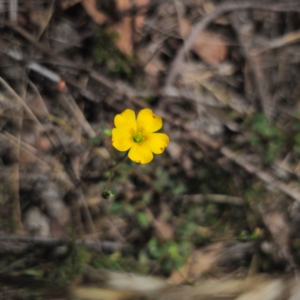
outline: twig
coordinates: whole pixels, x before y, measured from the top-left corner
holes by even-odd
[[[16,22],[17,20],[18,4],[18,0],[10,0],[9,3],[9,17],[11,22]]]
[[[55,247],[65,245],[71,242],[69,241],[71,240],[53,238],[51,237],[35,237],[31,236],[11,235],[0,235],[0,241],[5,242],[3,241],[10,242],[19,242],[31,244],[41,247]],[[85,245],[88,249],[93,250],[106,252],[123,251],[128,250],[128,246],[126,244],[114,242],[107,241],[81,240],[74,240],[74,245]]]
[[[71,113],[74,117],[79,125],[82,127],[89,138],[93,138],[97,135],[91,126],[87,121],[84,115],[78,106],[74,99],[70,93],[65,92],[61,95],[60,99],[62,104],[65,108],[67,113],[68,112],[72,112]],[[81,136],[80,132],[78,136]]]
[[[268,85],[261,67],[261,63],[262,57],[260,56],[251,56],[250,54],[252,46],[245,38],[245,37],[241,31],[241,24],[233,13],[231,17],[232,23],[243,49],[245,58],[248,63],[249,68],[252,74],[253,84],[257,88],[259,98],[256,102],[257,110],[263,112],[265,116],[269,118],[270,114],[271,96],[268,90]]]
[[[285,46],[289,44],[298,42],[300,39],[300,30],[296,30],[298,31],[290,32],[278,38],[271,40],[273,41],[266,42],[266,46],[262,47],[262,49],[256,49],[251,51],[249,55],[254,56],[262,54],[270,50],[279,48]]]
[[[222,203],[240,206],[245,205],[245,202],[243,198],[228,195],[214,194],[206,194],[208,195],[200,194],[193,194],[191,195],[184,195],[176,196],[172,199],[175,200],[179,200],[180,202],[184,201],[193,202],[207,202]]]
[[[43,44],[37,41],[34,36],[18,26],[7,21],[0,20],[0,24],[7,26],[21,35],[43,53],[57,60],[56,62],[47,61],[47,63],[78,69],[87,72],[91,78],[105,86],[116,93],[130,97],[134,97],[130,100],[140,107],[145,107],[145,103],[136,98],[143,98],[154,97],[158,94],[155,91],[147,90],[140,91],[121,81],[114,81],[96,71],[92,70],[86,66],[75,63],[65,58],[54,52]],[[38,69],[43,76],[50,75],[49,79],[55,82],[58,82],[62,79],[79,90],[80,94],[89,100],[95,102],[99,102],[98,97],[89,90],[81,86],[76,80],[69,78],[63,78],[58,74],[38,64],[40,66]],[[195,101],[200,101],[201,97],[196,95],[188,94],[183,90],[180,90],[174,87],[164,90],[161,95],[169,97],[175,97],[179,98],[183,97]],[[17,60],[21,60],[24,58],[16,57],[16,55],[6,51],[5,53]]]
[[[259,212],[264,223],[273,237],[273,239],[282,255],[289,264],[291,268],[292,268],[295,272],[298,268],[297,264],[292,254],[289,246],[290,242],[290,231],[288,222],[285,220],[284,213],[280,211],[275,212],[269,209],[271,207],[263,208],[263,205],[258,205],[256,208]]]
[[[61,81],[61,77],[57,74],[51,70],[48,69],[33,61],[29,61],[27,65],[28,68],[42,75],[52,81],[56,83],[58,83]]]
[[[27,31],[21,27],[16,24],[5,20],[6,19],[0,18],[0,24],[7,27],[11,29],[22,36],[39,50],[44,53],[50,56],[58,58],[58,59],[61,58],[58,54],[55,53],[49,48],[42,43],[37,41],[37,39]]]
[[[38,124],[39,128],[43,130],[44,128],[37,118],[36,117],[28,106],[25,102],[10,86],[4,79],[0,77],[0,82],[5,88],[17,101],[20,104],[24,107],[26,111],[32,119],[33,120]]]
[[[37,149],[32,146],[29,144],[21,140],[20,142],[20,146],[19,146],[21,150],[35,157],[36,160],[45,167],[50,170],[52,167],[46,162],[42,159],[40,158],[36,155]],[[12,143],[16,146],[19,143],[18,138],[6,131],[5,133],[0,133],[0,137]]]
[[[232,11],[248,9],[268,10],[277,12],[300,11],[300,6],[293,3],[290,5],[286,3],[279,3],[275,4],[273,3],[264,5],[263,4],[248,2],[246,3],[226,3],[222,4],[216,8],[213,12],[203,18],[197,23],[195,25],[190,34],[185,41],[177,53],[172,63],[169,71],[166,78],[164,87],[162,88],[162,92],[163,91],[170,86],[180,70],[182,61],[184,60],[185,53],[192,47],[195,41],[199,34],[205,30],[214,20],[222,15]]]
[[[15,143],[13,143],[13,152],[16,157],[17,161],[14,162],[11,167],[9,177],[5,180],[5,184],[9,192],[8,199],[1,209],[7,205],[8,211],[8,218],[14,232],[18,232],[22,231],[21,210],[20,204],[19,189],[19,164],[18,160],[20,153],[21,135],[21,131],[23,119],[23,110],[20,118],[15,119],[14,124],[18,130],[16,131],[15,136]],[[7,82],[0,77],[0,82],[8,92],[14,98],[10,98],[15,104],[15,100],[24,107],[31,117],[35,118],[35,117],[22,98],[9,86]]]
[[[126,159],[127,155],[127,153],[125,153],[115,164],[111,169],[110,171],[109,178],[108,178],[104,188],[103,191],[106,192],[108,191],[110,186],[111,180],[113,176],[115,171],[120,164]]]
[[[0,25],[3,25],[11,29],[22,36],[24,38],[32,44],[32,45],[43,53],[51,57],[56,59],[60,62],[62,62],[67,66],[75,68],[78,68],[85,71],[89,73],[91,77],[102,84],[111,89],[116,89],[116,84],[112,81],[108,79],[104,76],[98,72],[92,71],[87,67],[84,65],[80,65],[75,63],[56,53],[42,43],[36,40],[36,38],[28,32],[19,26],[13,23],[0,18]],[[123,88],[120,92],[124,92]],[[118,87],[117,88],[119,91]]]
[[[82,143],[90,147],[94,153],[95,153],[100,156],[107,162],[110,158],[111,157],[110,154],[105,147],[94,147],[89,140],[84,137],[70,126],[62,119],[51,114],[49,114],[48,117],[50,121],[56,123],[68,133],[72,135],[75,139],[80,138],[81,142]]]
[[[32,44],[32,45],[43,53],[57,60],[57,64],[63,65],[67,67],[79,69],[88,73],[91,78],[117,93],[130,97],[143,98],[153,96],[155,96],[155,93],[151,93],[147,91],[139,91],[120,81],[114,81],[96,71],[92,70],[88,67],[86,65],[75,63],[56,53],[42,43],[36,40],[36,38],[28,32],[22,28],[10,22],[0,18],[0,25],[6,26],[22,36],[24,38]],[[92,100],[97,98],[92,96],[91,95],[90,91],[81,88],[79,84],[72,80],[69,83],[77,87],[81,90]],[[137,98],[135,102],[140,102]]]
[[[283,182],[277,179],[270,174],[249,163],[240,155],[235,153],[228,148],[227,147],[223,147],[219,150],[223,155],[236,163],[248,172],[253,175],[254,175],[267,184],[273,187],[277,188],[282,192],[289,196],[295,200],[300,202],[300,192],[289,186]]]
[[[67,166],[66,170],[76,188],[78,189],[83,197],[84,202],[83,208],[88,225],[89,226],[91,231],[96,235],[97,235],[97,231],[90,212],[86,202],[82,188],[82,184],[78,175],[76,172],[76,169],[74,169],[74,165],[71,165],[71,167]],[[49,119],[57,123],[66,130],[66,131],[71,133],[78,142],[85,142],[85,144],[90,145],[87,140],[83,137],[81,136],[81,132],[76,131],[62,120],[50,114],[48,115]],[[61,140],[60,143],[63,147],[63,144]],[[96,149],[92,147],[92,150],[96,150]],[[60,140],[59,136],[57,138]],[[102,153],[98,151],[99,154]],[[105,159],[104,155],[102,157]],[[98,239],[96,241],[99,243]]]

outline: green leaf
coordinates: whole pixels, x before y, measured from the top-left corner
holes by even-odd
[[[119,213],[122,209],[123,204],[118,202],[114,202],[116,203],[112,203],[109,208],[109,211],[112,213]]]
[[[141,228],[146,229],[149,227],[150,223],[150,219],[149,215],[143,212],[139,212],[137,215],[137,219],[139,224],[141,227]]]
[[[97,136],[89,139],[90,143],[96,146],[101,144],[102,140],[101,137]]]
[[[160,258],[162,254],[162,252],[160,248],[159,247],[157,240],[154,238],[152,238],[148,243],[148,247],[150,255],[151,255],[156,259]]]
[[[186,193],[186,188],[184,184],[182,183],[180,183],[176,185],[175,186],[172,190],[172,193],[175,195],[179,195],[184,193],[185,191]]]
[[[109,136],[110,138],[112,135],[112,130],[110,129],[104,129],[104,131],[103,131],[105,135]]]
[[[178,245],[174,243],[173,243],[169,245],[167,251],[171,259],[177,259],[179,256]]]

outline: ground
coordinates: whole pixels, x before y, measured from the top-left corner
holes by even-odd
[[[299,262],[300,237],[298,229],[300,222],[300,136],[299,79],[300,73],[300,8],[296,1],[253,1],[148,0],[82,1],[10,0],[0,5],[0,253],[0,299],[129,299],[136,298],[255,299],[300,299],[296,278]],[[145,145],[153,150],[133,155],[127,153],[129,146],[122,140],[135,124],[126,117],[129,109],[138,115],[145,107],[150,114],[140,120],[130,145]],[[150,142],[150,128],[163,134],[163,141]]]

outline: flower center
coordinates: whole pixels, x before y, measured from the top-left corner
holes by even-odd
[[[136,143],[142,143],[144,141],[145,137],[143,132],[141,131],[136,131],[138,132],[134,132],[132,138],[133,136],[133,141]]]

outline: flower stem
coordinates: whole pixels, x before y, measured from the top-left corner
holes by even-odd
[[[114,173],[117,168],[124,160],[127,156],[127,153],[125,153],[125,155],[121,157],[111,169],[110,172],[108,179],[105,185],[104,190],[102,194],[102,197],[106,199],[108,199],[110,197],[111,193],[110,194],[109,189],[112,177],[113,177]]]

